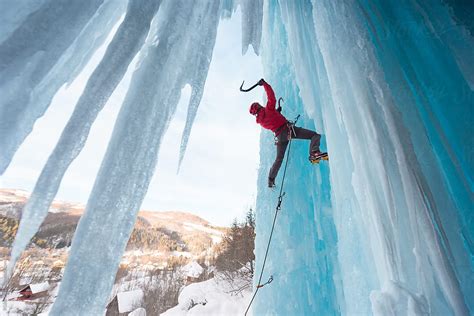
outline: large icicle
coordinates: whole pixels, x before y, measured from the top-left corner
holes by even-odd
[[[158,27],[156,43],[149,46],[133,76],[130,88],[118,117],[110,143],[83,216],[76,230],[68,262],[58,297],[51,311],[51,315],[102,314],[112,287],[116,271],[130,234],[139,208],[153,173],[161,140],[179,100],[181,89],[188,83],[203,86],[204,82],[196,83],[194,76],[200,71],[207,71],[207,69],[195,69],[193,62],[202,58],[201,54],[211,59],[214,42],[210,39],[215,39],[220,14],[218,1],[207,1],[167,0],[162,5],[157,15]],[[209,47],[203,47],[203,51],[194,49],[204,42],[209,43]],[[207,76],[199,76],[203,80]]]
[[[262,34],[263,0],[241,0],[242,18],[242,50],[244,55],[247,50],[249,45],[252,45],[256,54],[259,53]],[[181,142],[178,166],[178,171],[184,157],[191,130],[203,92],[204,87],[198,84],[194,84],[186,121]],[[223,0],[222,3],[221,15],[225,18],[231,16],[235,8],[235,2],[231,0]],[[200,59],[192,62],[198,65],[196,69],[208,69],[210,61],[210,59],[203,55]],[[200,82],[204,82],[203,78],[199,78],[205,76],[207,72],[200,71],[193,75],[195,81]],[[210,44],[206,42],[199,44],[198,50],[208,46]]]
[[[192,90],[189,103],[186,121],[182,136],[178,166],[178,171],[183,160],[191,131],[203,93],[206,79],[212,55],[208,51],[210,47],[213,48],[215,41],[215,36],[203,38],[202,42],[196,42],[196,46],[192,48],[198,51],[207,52],[196,56],[189,65],[182,65],[190,70],[188,77],[188,83],[192,86]]]
[[[332,197],[332,202],[324,204],[324,197],[329,198],[328,193],[331,187],[328,182],[328,178],[335,179],[344,179],[353,172],[353,165],[347,162],[352,160],[350,153],[341,150],[334,154],[334,148],[344,149],[349,147],[346,136],[347,131],[329,118],[338,116],[332,100],[326,69],[319,48],[314,28],[313,9],[310,1],[285,1],[280,1],[282,18],[288,37],[288,49],[291,54],[291,58],[289,62],[295,69],[296,80],[305,110],[314,122],[318,132],[323,134],[322,143],[324,144],[327,129],[331,131],[332,136],[327,148],[331,155],[331,165],[337,165],[329,175],[322,164],[318,167],[320,174],[316,177],[321,179],[315,184],[312,202],[315,206],[315,216],[314,220],[318,226],[317,234],[319,247],[330,250],[318,252],[316,262],[326,262],[331,269],[322,270],[316,281],[320,286],[319,290],[325,292],[333,291],[335,297],[331,296],[331,305],[325,297],[315,296],[323,300],[315,305],[319,308],[316,313],[321,314],[366,315],[371,313],[369,301],[370,289],[376,287],[377,281],[372,274],[363,274],[368,270],[376,270],[368,248],[354,248],[353,244],[363,244],[367,240],[363,238],[363,228],[350,224],[353,219],[352,213],[360,213],[359,205],[353,202],[356,198],[350,182],[346,181],[337,181],[337,185],[343,187],[346,193],[342,201]],[[345,284],[358,284],[358,291],[346,291],[341,280],[341,272],[345,272]],[[339,215],[345,221],[344,230],[338,230],[336,239],[335,215]],[[344,270],[340,271],[340,262],[352,262],[350,274]],[[338,239],[351,239],[354,243],[348,244],[338,243]],[[272,60],[274,56],[263,54],[264,60]],[[333,209],[337,209],[339,213],[334,213]],[[299,177],[307,178],[306,174]],[[278,49],[285,50],[285,46]]]
[[[32,129],[36,119],[43,115],[58,89],[77,75],[92,54],[104,40],[108,32],[123,11],[124,0],[108,0],[102,4],[103,0],[91,0],[75,2],[61,0],[59,1],[48,1],[37,10],[30,14],[23,22],[0,46],[0,113],[0,175],[5,171],[17,149]]]
[[[263,0],[241,0],[240,2],[242,14],[242,54],[244,55],[247,51],[249,46],[252,45],[255,53],[258,55],[260,51],[260,47],[262,34],[263,4]]]
[[[130,0],[126,16],[108,47],[104,57],[90,77],[83,93],[80,98],[70,119],[63,131],[59,140],[42,171],[33,191],[23,210],[21,220],[11,253],[11,257],[7,271],[7,280],[11,273],[17,260],[42,223],[48,212],[50,205],[56,194],[66,170],[84,147],[90,129],[97,116],[122,78],[132,60],[142,46],[148,33],[152,19],[158,9],[160,2],[155,0]]]

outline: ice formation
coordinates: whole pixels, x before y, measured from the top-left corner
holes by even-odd
[[[295,142],[285,185],[286,194],[267,273],[275,275],[273,284],[259,293],[253,310],[255,314],[273,314],[418,315],[468,315],[474,311],[473,206],[472,159],[469,152],[473,145],[473,99],[472,82],[473,48],[472,25],[459,23],[455,8],[442,2],[427,4],[411,2],[371,1],[282,1],[277,4],[266,2],[262,50],[265,75],[270,82],[277,82],[276,90],[295,111],[307,113],[306,120],[301,125],[313,126],[324,135],[330,157],[329,165],[308,166],[305,162],[307,147]],[[277,197],[265,188],[267,171],[272,159],[271,136],[263,134],[261,146],[262,168],[260,173],[257,211],[257,261],[261,260],[268,235]]]
[[[181,145],[180,162],[183,157],[203,91],[220,18],[230,18],[238,6],[242,12],[242,52],[250,46],[262,56],[266,79],[285,100],[283,113],[290,119],[301,113],[298,125],[323,133],[322,147],[328,151],[331,160],[312,167],[307,160],[307,142],[292,142],[282,204],[264,276],[274,275],[274,282],[260,290],[252,308],[254,314],[387,315],[467,315],[474,312],[474,264],[473,171],[474,43],[473,4],[441,0],[428,3],[414,1],[246,0],[198,1],[176,0],[88,0],[75,3],[63,0],[1,2],[2,26],[0,36],[0,173],[4,173],[17,149],[60,87],[72,81],[118,22],[118,27],[101,62],[93,72],[59,141],[46,164],[27,205],[15,240],[10,269],[43,219],[68,166],[81,151],[91,125],[137,54],[138,61],[84,215],[77,229],[57,301],[51,311],[51,315],[102,314],[121,257],[156,164],[161,140],[186,84],[192,89]],[[261,265],[278,196],[265,187],[268,169],[275,155],[271,132],[261,133],[261,160],[257,206],[256,269]]]
[[[52,316],[77,313],[83,305],[89,306],[89,314],[100,314],[106,304],[107,296],[102,294],[110,291],[115,277],[115,273],[129,237],[138,211],[154,171],[161,139],[179,101],[181,89],[187,84],[191,85],[193,90],[190,102],[190,107],[199,103],[213,48],[219,19],[219,2],[190,2],[184,1],[165,1],[158,12],[157,29],[153,39],[142,53],[143,57],[133,75],[131,84],[118,117],[116,125],[84,214],[76,231],[59,295],[51,311]],[[84,263],[84,255],[89,259]]]
[[[32,194],[23,210],[21,223],[19,226],[18,235],[13,245],[8,271],[9,276],[18,258],[36,232],[47,215],[50,206],[58,190],[62,179],[67,169],[80,152],[84,146],[90,129],[98,114],[124,75],[128,66],[143,44],[148,33],[152,19],[159,6],[160,2],[153,0],[131,0],[125,18],[118,29],[103,58],[90,77],[86,86],[56,146],[51,154],[38,179]]]
[[[75,78],[98,47],[102,44],[111,28],[123,12],[123,8],[126,2],[121,0],[88,0],[71,4],[68,0],[55,1],[46,0],[35,2],[29,1],[3,1],[2,5],[7,9],[0,11],[2,19],[2,37],[6,37],[0,45],[0,115],[0,174],[4,173],[17,149],[31,131],[36,120],[43,115],[58,89]],[[22,12],[17,17],[16,12]]]

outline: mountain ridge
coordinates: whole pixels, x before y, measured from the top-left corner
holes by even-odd
[[[162,211],[140,210],[127,247],[128,250],[139,249],[147,249],[165,251],[188,251],[197,254],[220,242],[227,229],[226,227],[213,226],[210,222],[196,215],[182,211]],[[47,216],[32,241],[34,245],[43,248],[59,248],[68,247],[71,243],[77,224],[85,209],[85,205],[56,199],[52,204]],[[17,229],[22,210],[30,195],[27,191],[15,189],[0,189],[0,246],[10,247]]]

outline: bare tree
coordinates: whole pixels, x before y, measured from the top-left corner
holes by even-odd
[[[31,310],[28,311],[28,315],[38,315],[44,312],[48,306],[52,303],[51,301],[51,297],[48,293],[48,295],[30,303],[32,307]]]
[[[235,219],[229,232],[224,237],[224,249],[216,260],[216,266],[219,271],[217,278],[218,281],[226,281],[230,286],[232,290],[230,292],[234,294],[239,294],[244,290],[252,287],[252,280],[254,272],[254,262],[255,258],[254,251],[255,229],[255,218],[252,208],[246,214],[245,221],[240,223]]]
[[[144,295],[144,307],[149,315],[157,315],[177,305],[179,294],[185,283],[183,279],[179,274],[177,268],[173,267],[172,269],[156,269],[150,272],[148,280],[144,285],[143,289]]]

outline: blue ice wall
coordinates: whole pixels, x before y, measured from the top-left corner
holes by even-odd
[[[274,282],[259,290],[253,309],[254,314],[385,315],[467,315],[474,312],[474,261],[473,174],[474,44],[471,21],[465,11],[474,9],[474,4],[446,1],[417,2],[409,1],[268,1],[264,8],[262,55],[266,78],[286,101],[283,113],[290,119],[302,113],[298,126],[313,128],[323,135],[323,148],[329,151],[330,162],[312,166],[307,161],[307,141],[295,141],[292,145],[284,188],[286,193],[278,218],[263,280],[273,274]],[[279,193],[266,188],[267,174],[275,156],[272,134],[263,130],[261,137],[261,164],[257,205],[257,267],[261,266]],[[281,171],[276,184],[282,182]]]
[[[335,280],[338,276],[336,247],[337,242],[330,197],[329,169],[327,164],[322,164],[316,168],[308,164],[309,141],[295,140],[290,147],[290,156],[285,183],[285,195],[277,221],[271,249],[271,260],[268,261],[263,279],[267,280],[271,274],[274,278],[273,283],[258,293],[260,304],[256,304],[253,310],[254,315],[272,314],[291,315],[327,315],[338,310]],[[288,39],[278,7],[272,5],[266,13],[267,22],[264,26],[264,33],[267,37],[263,44],[263,58],[272,62],[265,64],[265,79],[272,84],[278,96],[284,97],[282,113],[291,121],[299,114],[298,126],[315,130],[315,124],[305,113],[296,82],[294,69],[288,49]],[[261,266],[279,194],[279,190],[268,190],[267,185],[267,172],[273,161],[275,154],[273,135],[270,131],[261,131],[261,163],[262,167],[258,186],[257,219],[259,231],[256,238],[257,266]],[[276,181],[279,186],[283,182],[284,164]],[[280,289],[277,296],[274,289]]]

